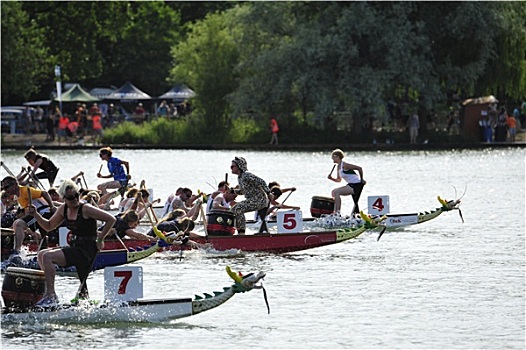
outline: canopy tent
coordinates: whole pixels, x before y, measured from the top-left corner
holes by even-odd
[[[195,92],[185,85],[183,84],[178,84],[171,89],[167,92],[160,96],[159,95],[159,99],[177,100],[182,102],[183,101],[191,98],[195,96]]]
[[[63,93],[60,100],[57,96],[53,99],[56,101],[67,102],[92,102],[99,101],[99,99],[93,96],[83,89],[79,84],[74,84],[70,89]]]
[[[122,100],[120,101],[126,100],[130,101],[135,100],[148,100],[152,99],[152,97],[140,90],[131,83],[127,81],[123,86],[109,94],[105,99],[112,100]]]
[[[116,90],[116,88],[94,88],[89,91],[89,92],[92,96],[96,97],[102,100],[104,99]]]
[[[42,100],[38,101],[32,101],[23,103],[24,106],[48,106],[50,105],[52,101],[50,100]]]

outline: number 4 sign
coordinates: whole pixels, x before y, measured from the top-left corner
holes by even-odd
[[[119,301],[134,301],[143,297],[143,272],[141,266],[129,266],[125,267],[107,267],[104,271],[104,294],[106,300]]]
[[[389,205],[389,196],[384,195],[382,196],[369,196],[368,199],[368,214],[373,215],[383,215],[388,214],[390,210]]]
[[[278,210],[277,217],[277,225],[278,233],[298,233],[303,231],[303,227],[302,212],[300,211],[287,211],[279,212]]]

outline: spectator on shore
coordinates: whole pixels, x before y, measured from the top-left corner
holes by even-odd
[[[277,121],[275,117],[271,117],[270,120],[270,127],[271,135],[270,144],[278,144],[278,138],[279,126]]]
[[[516,132],[516,126],[517,122],[515,117],[516,116],[512,115],[507,118],[506,122],[508,130],[509,138],[509,142],[515,142]]]
[[[417,142],[418,130],[420,126],[419,121],[419,117],[417,113],[415,111],[408,121],[410,140],[410,144],[416,144]]]

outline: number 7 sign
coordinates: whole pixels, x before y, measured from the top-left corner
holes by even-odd
[[[104,271],[104,294],[106,300],[121,301],[134,301],[143,297],[143,271],[141,266],[128,266],[124,267],[107,267]]]

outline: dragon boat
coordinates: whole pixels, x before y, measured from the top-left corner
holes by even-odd
[[[459,207],[460,203],[460,199],[452,200],[447,200],[443,199],[438,195],[437,198],[441,206],[435,209],[430,211],[407,214],[386,214],[383,219],[378,218],[378,216],[368,216],[363,218],[366,220],[378,220],[388,229],[392,229],[411,225],[420,224],[436,218],[445,212],[447,212],[458,209],[460,218],[464,223],[462,213]],[[378,239],[379,241],[385,230],[378,235],[377,241]]]
[[[122,243],[120,250],[116,245],[115,249],[106,249],[98,253],[93,264],[92,271],[103,269],[106,267],[118,266],[135,262],[141,260],[150,256],[156,252],[170,245],[165,241],[160,239],[156,242],[152,243],[145,241],[137,241],[128,247],[123,247]],[[4,274],[9,267],[16,267],[39,270],[40,269],[35,255],[24,257],[17,254],[12,254],[0,264],[0,271]],[[64,267],[56,266],[56,270],[59,274],[76,276],[76,267],[72,266],[68,267]]]
[[[459,210],[460,216],[463,222],[462,214],[459,208],[460,199],[447,201],[439,196],[437,198],[441,206],[432,210],[428,211],[414,213],[394,214],[385,214],[385,218],[382,222],[388,229],[424,223],[440,216],[442,213],[454,210]],[[376,215],[370,215],[370,219],[377,219],[380,217]]]
[[[377,227],[381,218],[376,219],[348,222],[338,227],[331,223],[323,226],[313,224],[298,232],[289,233],[278,231],[275,224],[266,233],[248,232],[244,235],[233,235],[235,229],[232,213],[224,212],[224,221],[219,218],[213,223],[208,223],[206,231],[203,224],[189,237],[193,244],[180,244],[169,237],[168,238],[154,226],[153,230],[160,239],[165,242],[159,250],[176,251],[194,249],[198,247],[202,247],[220,251],[239,250],[245,252],[285,253],[315,248],[342,242],[356,238],[369,229],[373,229]],[[146,243],[146,241],[125,238],[121,240],[105,239],[104,251],[122,248],[123,244],[128,248],[134,247]],[[38,246],[34,241],[27,245],[30,251],[38,250]]]
[[[76,323],[141,322],[160,322],[192,316],[218,307],[230,299],[236,294],[250,291],[254,289],[263,289],[266,302],[266,293],[260,282],[265,276],[265,272],[251,273],[246,275],[236,274],[227,266],[227,273],[235,282],[221,291],[216,291],[212,294],[204,293],[203,296],[196,295],[192,298],[139,299],[130,301],[108,301],[96,302],[84,300],[74,304],[63,304],[45,308],[32,305],[28,305],[27,301],[19,304],[15,302],[1,309],[1,321],[4,325],[8,323],[45,322]],[[1,293],[4,297],[4,286]],[[19,276],[20,280],[25,278]]]

